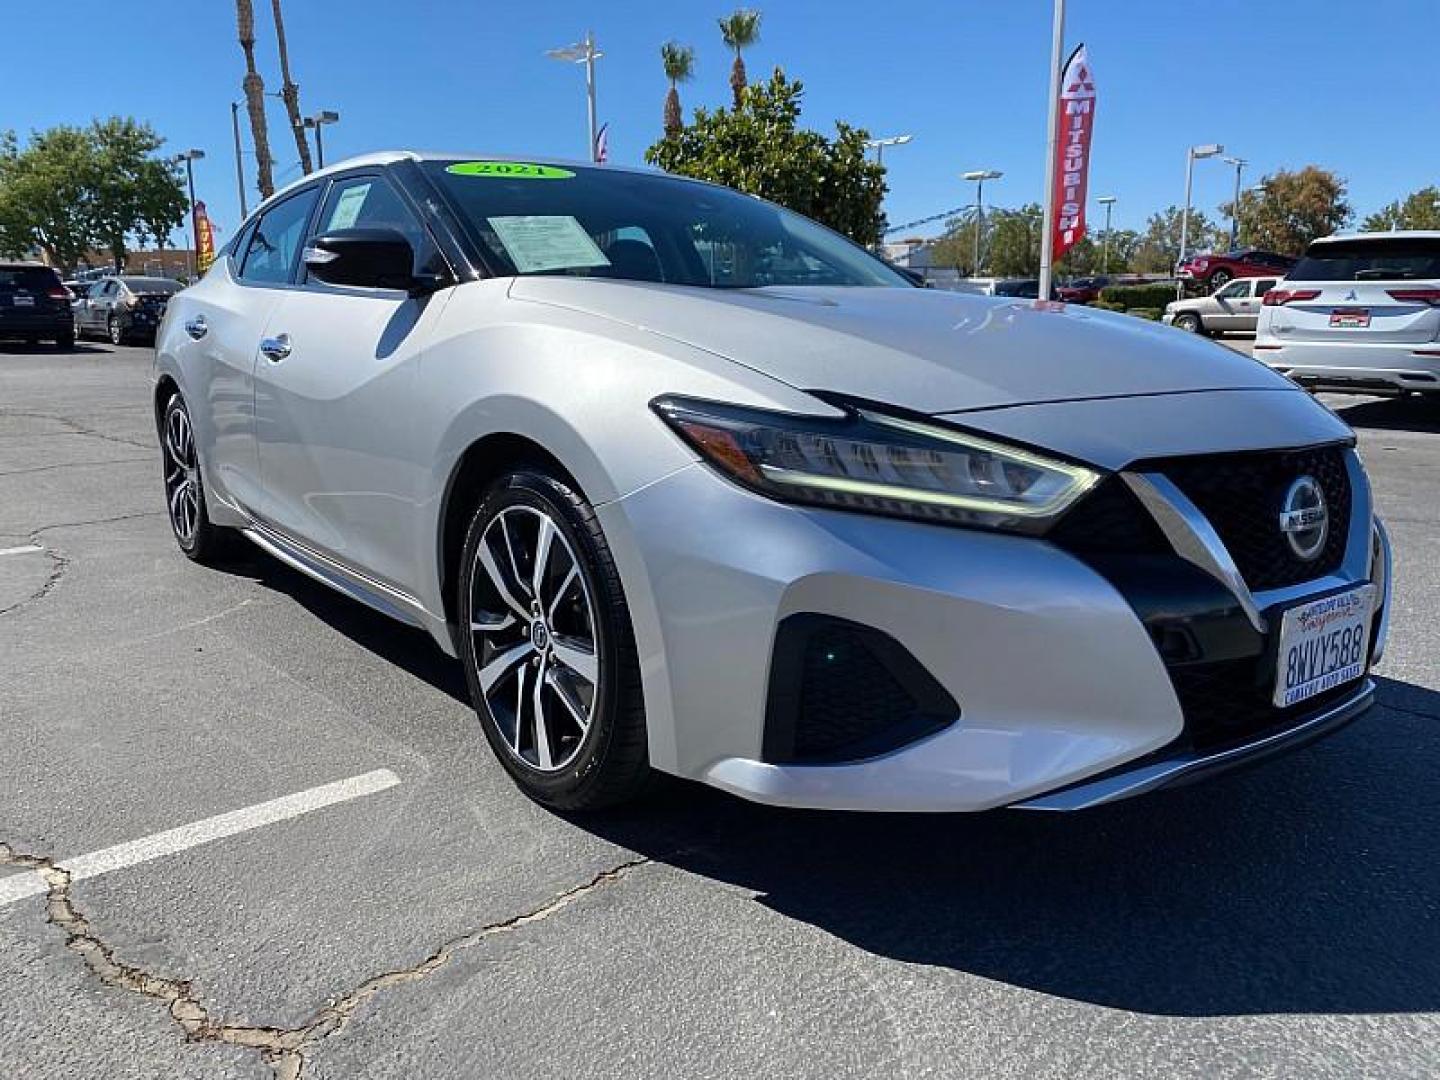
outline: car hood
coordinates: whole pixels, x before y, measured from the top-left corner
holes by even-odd
[[[1082,307],[918,289],[787,287],[726,290],[595,279],[522,277],[512,283],[510,297],[587,312],[719,355],[803,390],[824,390],[934,414],[1050,402],[1216,390],[1294,389],[1292,384],[1259,363],[1206,340],[1137,318]]]

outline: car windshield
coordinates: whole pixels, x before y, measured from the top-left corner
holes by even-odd
[[[847,239],[799,215],[724,188],[671,176],[576,166],[561,167],[510,162],[429,161],[424,168],[455,206],[488,260],[504,274],[583,276],[722,288],[774,286],[836,286],[913,287],[904,277]]]
[[[1440,279],[1440,238],[1416,237],[1387,237],[1346,240],[1314,243],[1287,276],[1290,281],[1343,281],[1429,279]]]
[[[44,267],[15,267],[0,267],[0,291],[8,292],[22,290],[31,291],[48,289],[59,283],[58,275],[51,269]]]

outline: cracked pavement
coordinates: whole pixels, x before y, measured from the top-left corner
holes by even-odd
[[[220,572],[192,565],[174,549],[161,508],[145,351],[87,344],[68,354],[0,347],[0,548],[40,546],[0,561],[0,876],[41,873],[46,892],[0,906],[0,1074],[9,1077],[765,1077],[1434,1076],[1440,1069],[1440,748],[1440,632],[1431,613],[1440,595],[1440,408],[1419,403],[1327,398],[1358,430],[1400,562],[1391,653],[1380,669],[1382,707],[1334,738],[1244,774],[1082,815],[874,816],[772,811],[678,783],[645,807],[588,820],[542,812],[516,794],[475,729],[458,669],[418,634],[348,602],[257,553]],[[65,860],[378,768],[394,770],[399,786],[111,873],[70,881]]]

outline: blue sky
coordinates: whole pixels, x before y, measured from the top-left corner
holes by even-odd
[[[1439,0],[1312,0],[1300,6],[1252,0],[1070,0],[1067,43],[1087,42],[1099,90],[1090,195],[1115,194],[1115,226],[1139,227],[1150,211],[1182,200],[1185,146],[1215,140],[1252,162],[1247,182],[1270,170],[1316,162],[1341,173],[1360,214],[1440,178]],[[583,69],[548,60],[543,50],[574,41],[591,27],[606,55],[599,63],[599,109],[612,126],[612,161],[636,164],[659,131],[665,88],[657,47],[670,37],[696,46],[698,78],[681,89],[685,108],[728,101],[728,60],[714,22],[731,0],[636,2],[433,0],[284,0],[293,64],[305,109],[338,108],[343,121],[326,132],[327,158],[396,146],[580,157],[585,151]],[[761,42],[746,57],[753,78],[779,65],[806,84],[805,121],[825,131],[838,116],[878,134],[913,133],[913,143],[886,153],[891,191],[886,210],[897,225],[974,199],[957,174],[980,166],[1004,170],[1005,178],[986,187],[987,202],[1012,205],[1041,198],[1050,0],[1005,0],[878,4],[871,0],[749,0],[764,11]],[[151,122],[175,148],[204,147],[209,157],[197,165],[197,191],[227,235],[238,217],[228,103],[239,98],[243,69],[229,0],[68,0],[9,5],[0,42],[0,127],[27,131],[119,112]],[[1197,165],[1195,204],[1210,212],[1229,195],[1234,173],[1213,160]],[[269,91],[279,86],[268,0],[256,0],[259,61]],[[284,180],[298,175],[280,101],[271,101],[271,140]]]

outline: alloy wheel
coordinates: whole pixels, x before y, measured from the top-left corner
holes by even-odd
[[[166,417],[163,444],[165,459],[165,484],[169,517],[174,531],[182,546],[189,548],[195,542],[200,522],[200,481],[191,422],[183,405],[177,404],[170,409]]]
[[[471,624],[479,687],[488,710],[509,752],[527,767],[545,773],[559,772],[575,761],[592,726],[600,696],[600,651],[591,592],[575,550],[555,521],[543,509],[514,504],[500,511],[487,525],[477,546],[470,598]]]

